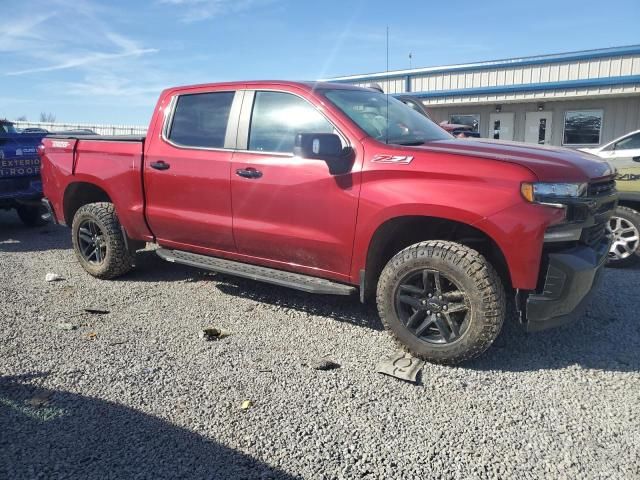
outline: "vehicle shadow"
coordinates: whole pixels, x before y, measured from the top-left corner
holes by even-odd
[[[357,295],[348,296],[320,295],[310,294],[273,285],[264,284],[240,278],[221,275],[215,278],[217,289],[226,294],[249,299],[262,303],[303,312],[312,315],[326,316],[336,320],[379,331],[384,330],[375,306],[361,304]]]
[[[251,479],[258,478],[291,479],[296,478],[242,453],[160,419],[115,403],[59,390],[51,390],[37,386],[37,379],[47,373],[16,376],[0,376],[0,478],[77,478],[94,479],[117,478]]]
[[[514,372],[564,368],[576,365],[584,368],[607,371],[624,371],[635,372],[640,371],[640,324],[637,313],[640,309],[640,301],[633,286],[640,284],[640,271],[613,269],[606,269],[605,279],[582,317],[563,327],[535,333],[527,333],[515,322],[507,322],[494,345],[483,356],[464,366],[472,369],[487,370],[510,371]]]
[[[33,252],[50,250],[71,249],[71,240],[69,232],[67,228],[49,223],[43,226],[37,227],[28,227],[23,224],[14,211],[0,211],[0,252]]]
[[[566,326],[542,332],[528,333],[512,318],[506,321],[501,333],[491,348],[480,357],[461,366],[469,369],[519,372],[567,368],[575,364],[585,368],[609,371],[640,371],[640,322],[633,321],[640,304],[637,300],[629,297],[626,303],[619,302],[616,297],[624,294],[619,291],[613,296],[601,290],[590,305],[585,316]],[[315,296],[277,286],[265,285],[235,277],[215,276],[216,287],[224,293],[265,303],[290,308],[376,330],[384,329],[374,306],[361,304],[356,296],[348,297]],[[607,271],[606,277],[625,282],[625,276],[632,275],[627,271]],[[633,272],[636,279],[630,278],[630,285],[640,283],[640,272]]]
[[[194,282],[201,281],[210,282],[223,293],[282,308],[291,309],[313,315],[327,316],[333,319],[376,330],[384,330],[374,306],[360,304],[357,295],[348,296],[316,295],[264,283],[167,262],[159,257],[152,251],[143,251],[138,253],[136,261],[137,269],[117,280],[141,282],[176,281],[183,281]]]

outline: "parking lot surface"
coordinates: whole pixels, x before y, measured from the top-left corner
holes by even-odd
[[[603,284],[583,320],[561,329],[529,335],[508,323],[492,348],[480,358],[457,368],[425,365],[419,386],[375,373],[378,361],[396,350],[371,307],[361,306],[356,298],[317,296],[165,263],[152,252],[142,253],[137,270],[117,281],[99,281],[82,271],[71,249],[69,229],[50,225],[35,229],[24,228],[12,213],[0,213],[0,478],[327,478],[574,478],[631,479],[640,477],[640,268],[606,271]],[[207,342],[197,335],[207,325],[230,331],[228,338]],[[323,357],[341,364],[341,369],[316,371],[310,365]],[[58,273],[64,280],[46,283],[46,273]]]

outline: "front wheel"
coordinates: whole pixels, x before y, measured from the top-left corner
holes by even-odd
[[[633,264],[638,261],[640,253],[640,213],[630,208],[618,206],[616,209],[607,226],[607,232],[612,238],[612,244],[609,253],[607,265],[613,267],[625,267]]]
[[[410,246],[398,253],[388,262],[379,279],[377,291],[377,305],[383,324],[401,346],[415,356],[434,363],[453,364],[462,362],[478,356],[491,345],[501,330],[506,310],[504,288],[496,271],[477,251],[457,243],[444,241],[427,241]]]
[[[105,202],[86,204],[79,209],[73,218],[72,229],[72,242],[77,258],[84,269],[93,276],[104,279],[111,279],[125,274],[132,268],[134,261],[134,256],[128,251],[123,233],[114,208],[113,204]]]

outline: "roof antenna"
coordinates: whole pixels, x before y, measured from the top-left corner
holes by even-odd
[[[386,92],[386,122],[385,143],[388,144],[389,142],[389,91],[390,87],[389,72],[389,27],[387,24],[386,31]]]

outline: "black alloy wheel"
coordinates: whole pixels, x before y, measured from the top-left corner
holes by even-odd
[[[85,219],[79,226],[77,236],[77,240],[80,252],[85,261],[94,265],[99,265],[103,263],[106,257],[107,251],[107,243],[105,239],[104,234],[99,225],[94,221],[90,219]]]
[[[135,254],[137,243],[125,240],[125,232],[120,224],[113,204],[106,202],[97,202],[81,206],[74,215],[72,225],[72,241],[75,253],[82,267],[90,274],[95,277],[105,279],[115,278],[129,272],[135,263]]]
[[[421,269],[408,274],[400,283],[396,292],[396,311],[400,320],[418,339],[435,344],[451,343],[456,341],[464,334],[468,327],[471,308],[468,297],[461,287],[443,273],[432,269]]]
[[[432,362],[444,364],[454,364],[463,362],[478,356],[490,346],[499,333],[506,315],[506,301],[503,281],[491,264],[477,251],[467,246],[451,241],[432,240],[413,244],[400,251],[389,260],[379,276],[376,292],[376,302],[383,325],[401,347],[416,357]]]

